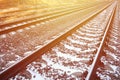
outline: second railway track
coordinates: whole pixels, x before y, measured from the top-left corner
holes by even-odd
[[[0,36],[2,34],[9,33],[9,32],[25,28],[26,27],[28,27],[34,24],[40,23],[54,19],[62,16],[67,15],[71,13],[82,11],[81,12],[85,11],[84,12],[91,9],[95,9],[95,6],[87,6],[86,10],[83,6],[83,9],[81,6],[80,8],[78,4],[77,6],[71,6],[67,8],[58,7],[52,10],[52,9],[49,11],[43,14],[39,14],[33,15],[31,16],[33,17],[29,16],[28,17],[24,19],[24,18],[17,21],[17,20],[12,22],[0,25],[1,26],[0,29]],[[104,6],[106,3],[102,4],[103,5],[99,4],[96,6],[96,8],[100,6]],[[44,13],[44,8],[43,11]]]

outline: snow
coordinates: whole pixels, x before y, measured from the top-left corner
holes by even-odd
[[[77,58],[77,57],[70,54],[66,54],[61,52],[56,49],[54,50],[57,52],[57,56],[60,57],[64,57],[66,59],[70,59],[72,61],[78,61],[85,60],[89,60],[89,58]]]
[[[110,66],[113,70],[115,73],[116,71],[118,67],[119,66],[111,65]]]
[[[41,24],[45,24],[45,22],[41,22]]]
[[[2,34],[0,37],[2,38],[6,38],[6,34]]]
[[[26,26],[25,30],[29,30],[31,28],[27,27]]]
[[[23,32],[23,29],[19,29],[19,30],[16,31],[18,32]]]
[[[43,56],[45,57],[41,57],[48,63],[46,64],[54,69],[59,69],[63,71],[64,72],[69,72],[68,75],[69,75],[75,72],[83,72],[80,70],[76,69],[72,69],[68,66],[64,66],[64,65],[57,63],[53,63],[55,62],[51,61],[51,59],[46,56]]]
[[[119,60],[115,54],[107,50],[105,50],[105,51],[107,55],[112,55],[110,56],[114,58],[114,60],[120,61]]]
[[[79,48],[72,46],[65,44],[64,43],[65,48],[76,51],[81,51],[81,48]]]
[[[17,32],[13,31],[9,33],[12,35],[15,35],[16,33]]]
[[[85,37],[84,35],[84,37],[76,35],[77,34],[73,34],[75,37],[86,40],[91,41],[96,41],[100,39],[98,38],[93,38]]]
[[[37,73],[31,70],[27,70],[32,74],[32,76],[31,80],[45,80],[44,77]]]
[[[87,43],[79,41],[80,40],[75,40],[68,37],[67,39],[71,41],[73,43],[79,44],[82,45],[87,45]]]
[[[111,76],[100,74],[102,73],[97,73],[97,74],[100,78],[102,80],[113,80],[109,77]]]
[[[32,28],[33,28],[37,27],[34,25],[29,26]]]
[[[117,50],[117,47],[115,46],[109,45],[109,44],[107,45],[115,50]]]
[[[36,26],[40,26],[42,24],[38,23],[37,22]]]

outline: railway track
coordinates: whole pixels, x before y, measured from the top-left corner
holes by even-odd
[[[50,27],[44,24],[46,23],[42,24],[38,24],[40,23],[35,24],[35,25],[31,25],[30,27],[26,27],[23,29],[17,29],[19,30],[15,31],[14,30],[9,32],[8,34],[6,33],[7,34],[2,34],[0,37],[1,38],[0,41],[1,47],[0,45],[1,51],[0,49],[1,53],[1,65],[2,65],[0,69],[0,71],[1,71],[10,66],[13,62],[14,64],[14,60],[15,60],[19,61],[20,59],[25,57],[31,54],[32,52],[33,54],[32,49],[33,51],[40,48],[39,45],[42,45],[43,46],[47,44],[47,43],[48,42],[43,40],[42,42],[42,39],[44,39],[41,34],[47,35],[45,37],[47,41],[47,37],[47,36],[51,36],[52,35],[53,37],[53,34],[56,34],[60,32],[54,33],[55,32],[54,29],[56,30],[56,24],[54,27],[53,23],[53,22],[48,22],[48,23],[52,23],[53,28],[51,31],[51,27],[49,28]],[[78,17],[79,20],[78,14],[82,12],[81,11],[78,13],[77,11],[75,14],[72,15],[75,15],[76,15],[75,20],[76,18],[77,20],[77,16]],[[60,22],[61,24],[61,19],[62,21],[62,23],[64,18],[65,20],[63,21],[67,21],[66,20],[64,17],[64,15],[62,19],[60,18],[59,24]],[[62,28],[61,29],[65,30],[66,27],[66,30],[68,30],[66,26],[65,29],[64,27]],[[55,21],[57,21],[58,24],[58,21],[55,19],[54,21],[53,19],[54,23],[56,23]],[[70,29],[72,27],[70,27],[67,25]],[[7,57],[11,57],[12,58],[7,58]],[[70,15],[67,17],[71,16],[73,16],[71,15]],[[71,23],[72,25],[75,21],[72,23]],[[47,27],[42,26],[44,25]],[[52,32],[51,32],[52,30],[54,31]],[[100,11],[99,9],[98,12]],[[37,27],[35,26],[36,25],[37,25]],[[31,30],[33,31],[28,31]],[[49,40],[51,37],[48,39]],[[89,10],[88,8],[87,10]],[[50,25],[52,24],[48,24]],[[58,29],[60,30],[60,28]],[[48,30],[48,34],[47,33]],[[48,35],[49,33],[50,35]],[[91,9],[90,10],[91,12]],[[42,27],[39,27],[40,26]],[[14,55],[15,54],[17,55]],[[5,61],[7,62],[4,62]],[[11,62],[12,60],[12,63]]]
[[[12,22],[3,24],[1,24],[1,32],[5,32],[3,31],[13,28],[11,29],[18,27],[19,25],[19,27],[23,26],[27,26],[26,25],[34,22],[43,20],[47,18],[48,16],[48,18],[52,17],[52,15],[56,16],[53,14],[57,14],[60,15],[60,13],[66,11],[66,14],[68,10],[69,11],[68,14],[71,10],[72,12],[72,9],[76,9],[74,10],[78,9],[78,6],[72,7],[71,5],[71,7],[64,9],[59,9],[63,7],[58,7],[54,9],[57,9],[55,12],[53,8],[53,11],[52,8],[50,12],[45,12],[47,8],[42,10],[41,12],[41,9],[39,13],[39,9],[37,14],[33,14],[30,12],[31,13],[30,17],[27,13],[25,17],[26,18],[23,18],[21,20],[21,18]],[[23,17],[25,16],[22,15],[22,17]],[[44,11],[44,15],[43,13]],[[65,14],[64,12],[63,14]]]
[[[92,62],[91,69],[90,68],[89,73],[86,79],[89,80],[98,79],[97,75],[96,74],[97,70],[96,72],[97,68],[99,68],[101,64],[103,66],[100,62],[100,61],[102,58],[100,57],[105,56],[104,52],[105,54],[104,49],[104,48],[107,42],[106,38],[110,35],[114,35],[113,34],[109,34],[108,31],[111,31],[112,33],[112,30],[110,30],[111,25],[113,25],[112,21],[113,23],[114,21],[113,22],[114,16],[115,18],[117,14],[114,13],[116,12],[113,12],[108,23],[104,33],[104,35],[99,47],[94,59],[93,64]],[[105,69],[108,70],[110,69]],[[115,11],[116,11],[116,10],[115,9]],[[118,19],[117,18],[117,20],[118,20]],[[111,36],[111,38],[112,38],[112,37]],[[109,52],[108,51],[108,53],[109,53]],[[104,61],[103,62],[104,64]],[[107,65],[106,64],[106,66],[107,66]],[[93,78],[93,76],[94,76],[94,77]],[[107,80],[107,77],[106,78]],[[116,79],[115,78],[115,80],[116,80]]]
[[[100,39],[105,35],[106,24],[108,28],[108,26],[111,21],[112,17],[113,17],[112,14],[114,14],[114,11],[109,12],[111,8],[106,11],[104,11],[99,15],[92,20],[87,24],[85,25],[70,36],[68,37],[64,40],[59,43],[58,44],[43,55],[42,56],[41,58],[36,60],[36,61],[32,63],[27,66],[26,72],[21,73],[21,75],[25,76],[25,77],[23,77],[18,74],[15,78],[20,79],[26,79],[24,78],[26,77],[30,78],[30,75],[29,76],[26,74],[32,74],[31,75],[31,79],[43,79],[41,78],[48,79],[81,79],[79,78],[84,79],[86,78],[87,72],[89,69],[90,65],[94,59],[93,57],[95,57],[95,52],[96,54],[98,47],[99,49],[99,44],[103,43],[100,41],[104,39],[105,38]],[[101,21],[99,22],[97,22],[100,17],[105,17],[98,21]],[[104,24],[100,26],[101,22],[102,24]],[[97,30],[97,33],[94,32]],[[89,26],[92,25],[93,27]],[[90,79],[85,79],[87,80],[89,80]],[[102,22],[105,21],[104,23]],[[110,14],[107,14],[108,13]],[[89,46],[86,46],[87,45]],[[101,50],[101,47],[100,48]],[[27,73],[28,72],[30,73]]]
[[[38,14],[31,17],[32,16],[26,16],[28,17],[24,19],[23,17],[21,21],[21,19],[17,21],[16,19],[16,21],[4,24],[2,24],[0,28],[2,28],[0,30],[0,34],[2,34],[9,33],[9,32],[24,28],[30,26],[30,25],[38,23],[47,21],[48,20],[54,19],[61,16],[66,15],[71,13],[76,12],[81,10],[82,11],[87,7],[89,8],[85,10],[88,10],[95,7],[92,5],[91,8],[88,4],[86,7],[79,7],[79,5],[75,6],[71,6],[67,8],[61,7],[61,6],[54,9],[54,7],[52,11],[52,8],[50,11],[43,14]],[[102,4],[98,4],[97,7],[102,6],[106,5],[105,4],[101,5]],[[43,8],[43,13],[45,11]]]
[[[96,63],[100,65],[96,67],[96,74],[99,78],[99,79],[103,80],[107,79],[112,80],[119,80],[120,78],[120,35],[118,33],[120,28],[119,25],[119,19],[120,21],[119,16],[119,9],[117,5],[116,12],[114,15],[114,17],[111,24],[107,34],[106,39],[105,39],[103,48],[101,50],[100,54],[102,54],[99,59],[101,60]]]
[[[92,3],[88,5],[86,3],[86,6],[82,6],[84,5],[82,4],[72,5],[67,4],[66,6],[62,6],[62,5],[54,7],[55,8],[51,7],[46,7],[40,8],[43,6],[31,8],[26,8],[21,10],[17,10],[8,12],[4,12],[2,13],[1,11],[2,16],[1,14],[0,18],[9,17],[16,16],[20,16],[16,18],[18,18],[18,21],[17,19],[13,21],[9,22],[10,21],[6,21],[6,23],[2,23],[1,26],[4,26],[11,23],[15,24],[15,22],[18,22],[29,19],[30,21],[31,18],[35,18],[36,17],[37,18],[41,16],[42,17],[44,15],[51,14],[55,12],[59,12],[63,10],[64,10],[64,12],[66,7],[66,12],[68,8],[69,10],[77,8],[82,9],[92,6],[91,7],[93,6]],[[24,15],[25,17],[23,20]],[[22,17],[22,19],[19,18]],[[85,2],[84,4],[85,5]],[[17,15],[18,14],[20,15]]]
[[[94,61],[94,57],[96,58],[95,54],[99,52],[99,46],[101,51],[101,49],[100,45],[102,45],[102,42],[100,41],[104,41],[103,35],[104,37],[108,31],[105,31],[108,27],[110,24],[113,17],[112,15],[114,14],[115,8],[116,3],[115,3],[107,9],[102,12],[94,18],[90,20],[80,28],[79,29],[75,29],[72,31],[72,35],[71,33],[67,33],[65,36],[63,35],[59,38],[54,41],[48,45],[43,47],[39,50],[33,51],[36,53],[42,53],[40,54],[36,54],[37,57],[41,55],[42,55],[40,58],[28,65],[26,71],[20,73],[13,78],[10,79],[26,79],[24,78],[30,79],[40,79],[40,78],[49,79],[76,79],[85,79],[88,73],[88,78],[90,78],[91,77],[88,72],[89,68]],[[28,57],[24,57],[27,59],[22,61],[21,62],[21,63],[15,67],[14,66],[16,65],[13,65],[11,69],[8,69],[9,73],[11,70],[13,71],[16,73],[20,70],[19,66],[23,64],[24,62],[25,61],[30,61],[30,62],[36,58],[31,58],[35,55],[33,53],[32,55]],[[1,79],[6,77],[7,78],[11,76],[3,73],[0,76]],[[14,71],[17,67],[19,69],[19,70]],[[11,73],[12,76],[15,75],[13,72],[13,74]],[[93,70],[89,71],[92,72]],[[24,64],[25,65],[29,64],[27,63],[28,64]],[[38,78],[38,75],[40,77]],[[48,49],[46,49],[47,47]],[[49,49],[49,51],[47,50]],[[100,22],[97,22],[98,21]],[[100,25],[101,24],[103,25]],[[106,27],[107,25],[107,28]],[[75,30],[77,31],[74,31]],[[66,37],[68,38],[65,38]],[[30,59],[32,60],[29,60]]]
[[[14,23],[19,21],[22,21],[20,20],[20,17],[24,17],[25,16],[25,18],[21,20],[27,19],[27,18],[29,19],[32,18],[32,17],[35,18],[35,14],[38,17],[38,16],[41,16],[41,14],[46,13],[46,12],[51,11],[51,12],[56,10],[62,10],[63,8],[65,8],[65,7],[69,9],[70,7],[71,9],[75,7],[80,7],[78,5],[73,6],[72,5],[71,6],[69,5],[69,6],[57,6],[53,8],[53,7],[44,7],[42,8],[41,7],[39,8],[38,6],[37,8],[31,8],[29,9],[29,8],[26,9],[26,8],[21,10],[15,10],[15,11],[11,11],[11,12],[4,12],[0,14],[4,14],[0,16],[1,18],[4,18],[4,17],[12,17],[12,16],[17,16],[18,20],[15,20],[10,22],[8,21],[6,21],[6,23],[2,23],[1,25],[5,25],[5,24],[12,23],[12,22]],[[22,15],[21,13],[23,13]],[[18,16],[17,14],[19,14]],[[25,14],[25,13],[27,13]],[[36,13],[34,14],[34,13]],[[38,14],[39,14],[39,15]],[[34,16],[33,16],[34,15]],[[30,16],[30,17],[29,17]]]

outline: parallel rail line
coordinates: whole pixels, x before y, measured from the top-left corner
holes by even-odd
[[[95,7],[94,6],[90,7],[84,10],[84,9],[82,9],[78,7],[77,8],[73,8],[73,9],[70,8],[70,9],[68,9],[66,10],[66,9],[64,9],[59,11],[56,11],[51,13],[48,13],[41,16],[37,16],[33,18],[30,18],[30,19],[29,18],[24,20],[26,20],[18,21],[18,22],[13,22],[14,23],[4,24],[4,25],[1,25],[1,29],[3,27],[5,28],[7,26],[8,27],[8,26],[16,25],[16,24],[23,23],[23,22],[31,21],[30,23],[26,23],[26,24],[21,24],[22,25],[16,26],[16,27],[10,27],[4,30],[2,30],[0,31],[0,36],[2,34],[8,33],[12,31],[15,31],[16,30],[24,28],[33,24],[38,23],[38,22],[44,22],[44,21],[50,20],[61,16],[66,15],[74,12],[81,11],[81,12],[86,10],[86,11],[88,10]],[[97,7],[102,5],[97,5]],[[35,20],[37,18],[38,20]],[[38,18],[39,18],[39,19]],[[33,20],[33,21],[32,21]],[[34,20],[35,20],[35,21]]]

